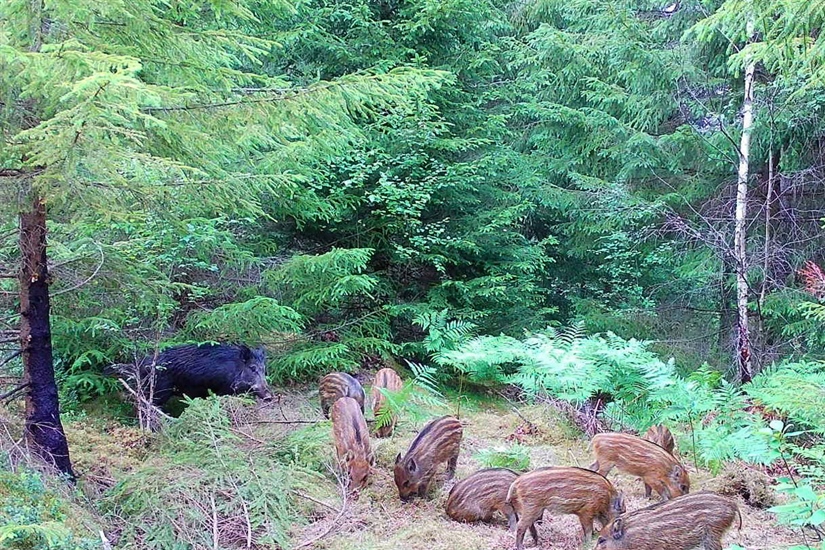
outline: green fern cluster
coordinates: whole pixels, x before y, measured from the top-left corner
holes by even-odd
[[[375,419],[375,427],[379,428],[390,424],[393,418],[402,414],[415,420],[421,420],[432,416],[432,411],[446,408],[446,403],[436,381],[436,368],[413,362],[407,362],[414,377],[405,381],[401,389],[397,391],[391,391],[384,388],[379,389],[385,398],[385,405],[379,412]]]
[[[746,387],[747,394],[762,403],[768,408],[794,420],[800,426],[821,434],[825,434],[825,409],[822,405],[825,400],[825,364],[817,362],[799,362],[772,366],[764,371]]]
[[[682,451],[692,453],[697,461],[717,469],[725,462],[736,458],[758,463],[770,463],[778,457],[761,431],[766,425],[764,419],[747,411],[747,397],[738,388],[724,380],[718,372],[706,367],[699,369],[686,378],[677,373],[674,360],[662,361],[641,341],[623,339],[609,333],[603,336],[585,336],[579,326],[561,330],[552,329],[520,340],[505,336],[493,337],[483,336],[466,340],[456,349],[440,352],[434,357],[438,363],[465,374],[472,380],[488,384],[512,384],[520,388],[531,398],[551,397],[579,405],[596,396],[608,401],[603,413],[606,422],[616,428],[631,428],[642,432],[655,423],[666,422],[681,436]]]

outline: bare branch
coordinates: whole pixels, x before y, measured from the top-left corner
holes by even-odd
[[[0,363],[0,367],[1,367],[13,360],[15,358],[22,354],[23,349],[19,349],[7,357],[1,362]]]
[[[102,247],[97,243],[95,243],[99,250],[100,254],[100,262],[91,275],[83,281],[69,288],[54,292],[52,295],[55,296],[69,292],[73,291],[83,286],[95,278],[98,273],[102,267],[104,263],[104,253]]]
[[[29,383],[27,382],[22,384],[3,394],[0,394],[0,401],[4,400],[9,399],[19,392],[28,387]]]

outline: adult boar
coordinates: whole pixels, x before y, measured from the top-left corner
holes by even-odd
[[[265,376],[265,351],[263,347],[253,349],[244,345],[222,344],[210,344],[196,345],[192,344],[173,347],[165,350],[156,357],[150,355],[141,360],[136,367],[140,376],[142,392],[153,401],[156,406],[162,406],[174,395],[184,395],[194,398],[207,396],[210,392],[219,395],[251,393],[262,399],[270,399],[272,395],[267,384]]]

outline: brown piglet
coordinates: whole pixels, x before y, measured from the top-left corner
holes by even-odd
[[[505,501],[512,506],[517,518],[516,541],[516,550],[523,550],[523,540],[528,527],[537,545],[538,539],[535,522],[541,518],[545,510],[557,514],[575,514],[579,518],[586,542],[592,535],[594,519],[598,519],[603,526],[625,511],[624,498],[604,476],[590,470],[572,467],[547,467],[537,469],[519,476],[510,487]]]
[[[673,436],[670,430],[665,425],[660,424],[649,427],[643,438],[660,446],[673,456],[675,444]],[[651,487],[645,483],[645,496],[649,498],[651,495]]]
[[[321,379],[319,390],[322,411],[325,418],[329,418],[329,411],[333,404],[341,397],[349,397],[354,399],[358,402],[361,412],[364,412],[365,393],[361,385],[355,378],[348,374],[343,372],[335,372],[326,375]]]
[[[397,392],[402,388],[403,382],[396,372],[390,368],[383,368],[377,372],[372,388],[371,395],[373,406],[373,413],[377,420],[382,414],[383,409],[386,405],[387,397],[379,390],[383,388],[390,391]],[[377,428],[375,434],[379,438],[389,437],[393,433],[397,419],[394,414],[387,423]]]
[[[479,521],[490,522],[495,512],[501,512],[507,519],[511,530],[516,528],[516,516],[512,507],[506,501],[508,490],[512,483],[518,476],[517,472],[504,468],[490,468],[477,471],[468,477],[458,482],[451,490],[445,506],[447,515],[454,520],[462,522],[474,522]]]
[[[338,459],[344,471],[349,475],[349,491],[365,488],[371,467],[374,463],[374,456],[371,450],[368,429],[362,412],[357,401],[348,397],[344,397],[337,400],[332,406],[331,414],[333,429],[333,437]]]
[[[700,492],[683,496],[623,515],[602,529],[596,546],[596,550],[661,550],[665,547],[669,550],[687,550],[698,548],[705,550],[722,550],[723,546],[721,540],[726,531],[730,528],[738,515],[741,530],[741,515],[735,503],[731,500],[711,492]]]
[[[417,495],[425,498],[437,466],[442,463],[447,462],[447,478],[452,478],[456,468],[463,431],[461,424],[454,416],[444,416],[427,423],[410,445],[405,456],[398,454],[395,461],[394,472],[394,479],[402,501],[406,501]]]
[[[618,432],[597,434],[591,442],[596,461],[588,468],[606,476],[614,466],[625,473],[639,477],[665,500],[687,494],[690,488],[690,483],[687,471],[674,457],[659,445],[633,435]]]

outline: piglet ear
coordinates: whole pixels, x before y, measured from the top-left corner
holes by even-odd
[[[626,508],[625,501],[623,493],[619,492],[616,498],[614,509],[614,512],[620,514],[625,512]]]
[[[375,465],[375,455],[372,453],[370,453],[368,457],[368,460],[369,464],[371,467]]]
[[[611,527],[611,535],[614,540],[619,540],[623,537],[624,533],[624,526],[622,518],[618,518],[614,520],[614,521]]]
[[[401,461],[401,455],[400,453],[396,456],[395,460],[395,464],[399,464]]]
[[[346,452],[342,458],[345,463],[348,463],[354,459],[354,453],[350,450],[346,451]]]
[[[414,459],[410,458],[408,465],[408,470],[412,473],[414,473],[417,469],[417,465]]]
[[[241,345],[243,346],[240,346],[241,357],[244,364],[248,364],[251,360],[252,359],[251,354],[251,350],[245,345]]]

